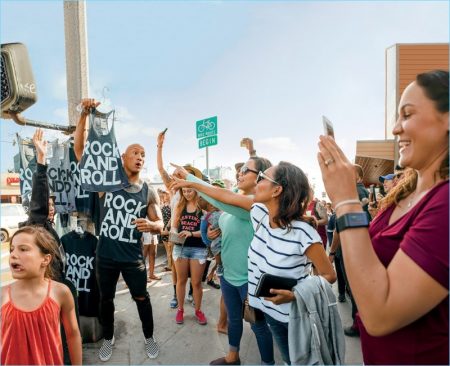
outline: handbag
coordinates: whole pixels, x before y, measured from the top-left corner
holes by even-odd
[[[256,309],[250,306],[248,302],[248,298],[247,297],[244,301],[243,306],[242,316],[245,321],[251,324],[254,324],[256,321]]]

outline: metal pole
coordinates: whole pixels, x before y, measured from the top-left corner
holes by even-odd
[[[69,0],[64,0],[64,18],[65,40],[66,66],[67,90],[69,126],[76,126],[79,118],[79,114],[76,109],[82,98],[88,97],[88,88],[89,84],[87,35],[86,14],[86,6],[84,0],[73,1]]]
[[[210,148],[206,147],[206,165],[207,175],[209,179],[209,149]]]

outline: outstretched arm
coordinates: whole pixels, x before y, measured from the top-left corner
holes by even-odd
[[[214,199],[223,203],[242,208],[249,212],[254,202],[253,198],[248,196],[237,194],[229,190],[224,189],[207,184],[203,184],[196,182],[192,182],[184,180],[187,176],[187,172],[179,166],[171,164],[176,167],[173,178],[174,182],[172,185],[172,189],[177,189],[185,187],[193,188],[199,192],[201,192]]]

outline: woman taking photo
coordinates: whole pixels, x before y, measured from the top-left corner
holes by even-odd
[[[392,133],[397,136],[399,147],[399,165],[409,168],[404,177],[389,193],[381,203],[381,210],[370,226],[363,220],[357,221],[363,213],[355,187],[353,167],[332,138],[320,136],[318,158],[327,192],[335,207],[347,274],[359,311],[359,324],[364,364],[449,364],[448,294],[449,274],[448,268],[449,246],[448,136],[449,130],[449,73],[445,71],[433,71],[419,75],[404,91],[398,107],[399,116]]]
[[[331,283],[335,281],[336,275],[322,245],[320,236],[312,225],[313,219],[305,216],[310,190],[308,179],[301,169],[292,164],[282,161],[279,165],[268,168],[265,172],[259,171],[257,177],[254,197],[244,196],[228,191],[219,190],[213,187],[178,180],[176,186],[189,186],[225,203],[239,207],[250,212],[249,219],[254,229],[254,235],[248,250],[248,293],[250,306],[263,312],[279,348],[284,362],[290,365],[288,341],[289,302],[296,300],[293,291],[272,289],[273,297],[261,298],[255,296],[257,283],[262,274],[266,273],[286,278],[293,278],[299,282],[310,275],[311,263],[315,266],[317,273],[323,277]]]
[[[219,229],[208,232],[211,240],[221,234],[222,238],[221,258],[224,270],[224,274],[220,278],[222,292],[228,316],[228,332],[229,350],[226,356],[213,360],[210,364],[222,365],[241,364],[239,352],[243,329],[242,309],[248,293],[248,264],[247,260],[248,250],[254,231],[249,219],[248,212],[237,207],[228,205],[201,193],[202,197],[223,212],[219,220]],[[242,194],[236,194],[239,198],[244,199],[253,195],[255,190],[258,171],[267,169],[272,164],[267,159],[260,157],[252,157],[241,167],[238,177],[238,183],[237,187]],[[255,335],[257,342],[262,364],[274,364],[273,339],[263,314],[259,312],[256,322],[250,325]],[[201,192],[210,187],[215,191],[226,193],[230,191],[209,185],[194,177],[181,167],[177,167],[174,175],[196,181],[193,183],[182,181],[186,187],[195,186]]]

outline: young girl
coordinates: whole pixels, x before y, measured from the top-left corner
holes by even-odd
[[[1,365],[63,365],[63,351],[60,330],[60,318],[62,320],[66,335],[72,365],[82,365],[82,352],[81,339],[76,318],[73,296],[67,286],[51,280],[53,274],[50,264],[57,254],[58,248],[56,241],[43,227],[25,226],[17,231],[11,238],[10,251],[10,269],[15,282],[2,288],[1,297],[2,304],[1,311]]]

